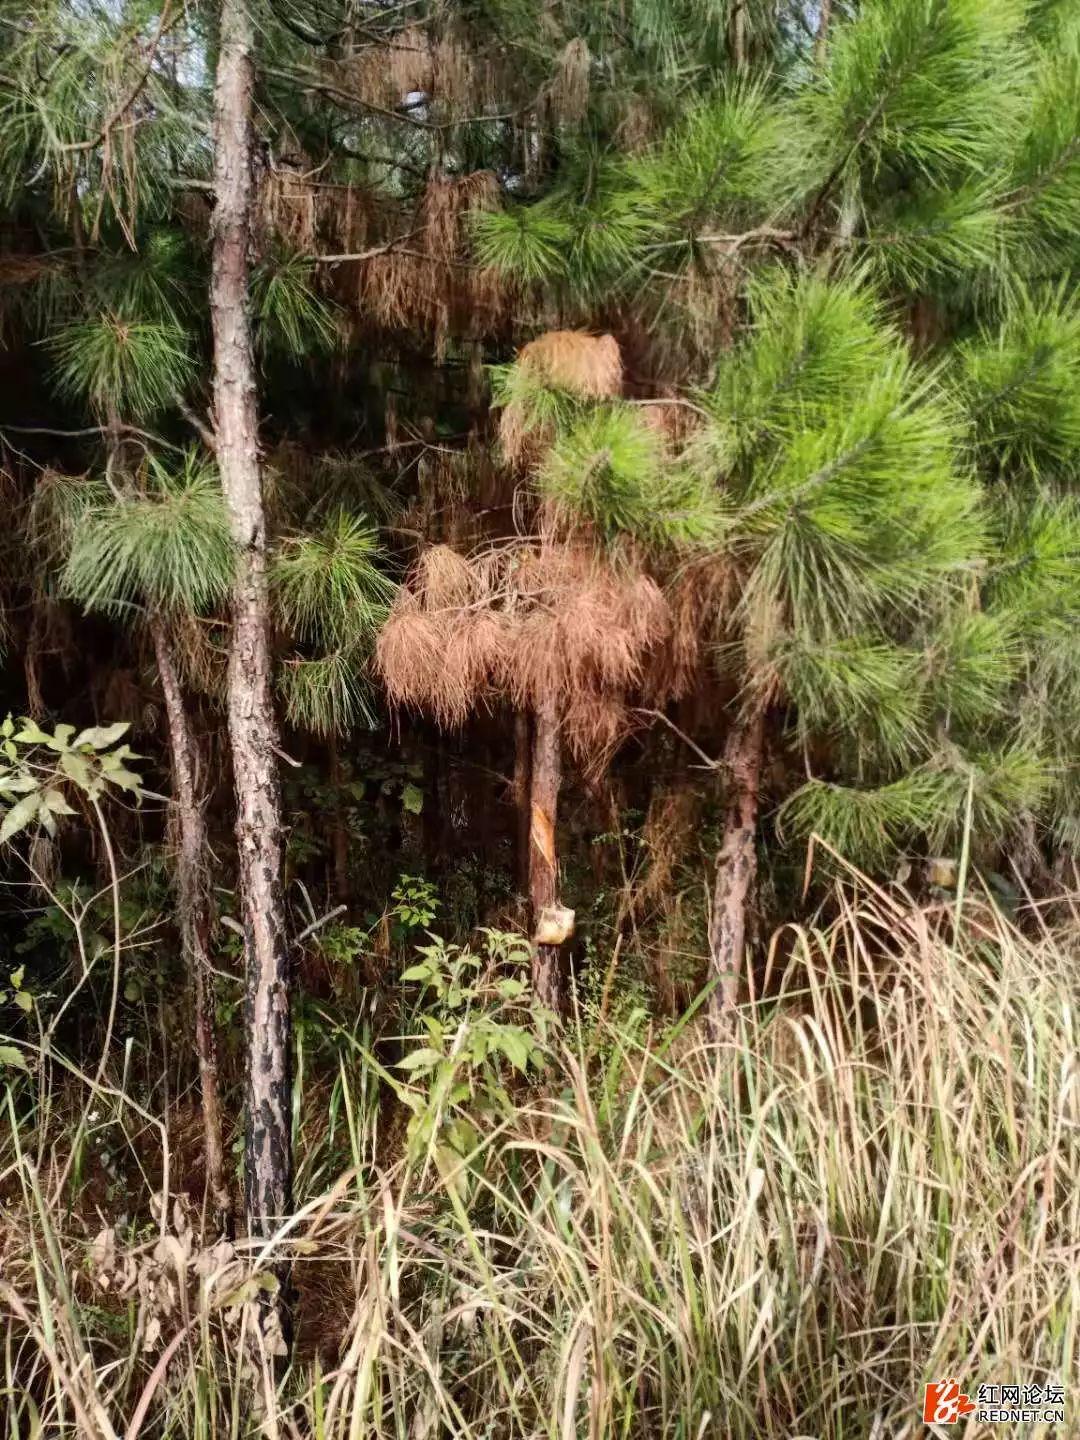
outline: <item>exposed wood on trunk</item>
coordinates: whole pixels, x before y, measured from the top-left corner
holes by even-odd
[[[729,789],[721,847],[718,853],[709,928],[710,977],[718,982],[711,999],[710,1019],[718,1034],[727,1027],[738,1000],[745,950],[747,907],[757,868],[756,839],[764,734],[765,707],[760,705],[735,720],[726,740],[723,763]]]
[[[245,938],[247,1055],[247,1130],[245,1144],[245,1198],[250,1233],[268,1236],[291,1210],[290,1050],[290,996],[282,879],[282,831],[269,636],[265,522],[259,452],[255,378],[248,296],[252,206],[252,27],[245,0],[222,0],[215,96],[215,206],[212,230],[211,314],[214,342],[214,390],[217,457],[231,528],[238,551],[228,675],[228,718],[237,804],[237,840]],[[270,1344],[288,1348],[287,1270],[281,1270],[278,1300],[264,1314]],[[281,1324],[282,1336],[273,1335],[275,1319]]]
[[[557,706],[552,698],[537,707],[534,715],[530,786],[529,891],[534,929],[545,907],[555,904],[557,892],[557,869],[556,836],[557,805],[561,779],[561,747]],[[559,946],[535,943],[533,953],[532,979],[537,998],[557,1012],[562,1004]]]
[[[162,620],[151,612],[150,626],[165,705],[172,763],[172,788],[177,820],[176,891],[184,958],[194,983],[196,1043],[202,1100],[207,1187],[216,1226],[220,1231],[231,1231],[231,1207],[225,1167],[210,954],[212,919],[210,876],[205,817],[199,797],[199,760],[197,743],[186,708],[168,631]]]
[[[532,758],[531,753],[532,741],[529,711],[522,709],[514,713],[514,755],[513,798],[516,822],[516,852],[515,857],[519,892],[523,895],[529,894],[530,860],[530,799]]]

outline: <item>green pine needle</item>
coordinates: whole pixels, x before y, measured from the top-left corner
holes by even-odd
[[[284,703],[286,719],[291,726],[322,736],[347,734],[361,724],[374,729],[376,718],[372,688],[365,675],[363,657],[342,650],[326,656],[314,658],[293,656],[286,659],[277,669],[277,686]]]
[[[379,565],[383,558],[376,531],[363,516],[340,511],[330,515],[316,531],[286,540],[271,561],[270,574],[272,593],[284,626],[300,640],[353,649],[371,640],[385,617],[396,588]]]
[[[141,492],[128,498],[104,500],[90,507],[75,526],[70,552],[61,579],[63,592],[89,610],[119,613],[131,605],[143,605],[167,611],[200,612],[223,602],[233,581],[235,554],[216,469],[190,454],[177,473],[152,458],[148,462]]]
[[[58,391],[102,411],[114,408],[123,415],[146,419],[173,402],[194,377],[196,368],[187,332],[176,322],[128,320],[113,312],[102,312],[88,319],[72,321],[46,342],[55,362]]]
[[[588,409],[577,422],[557,437],[544,462],[539,481],[542,493],[570,512],[585,517],[609,541],[622,533],[653,546],[706,541],[717,534],[720,522],[717,496],[692,476],[665,459],[659,434],[648,425],[640,410],[629,405],[615,404]]]

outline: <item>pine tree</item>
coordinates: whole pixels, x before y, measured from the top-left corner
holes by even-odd
[[[965,438],[965,410],[977,437],[997,404],[1003,421],[991,470],[1054,472],[1068,448],[1070,324],[1060,300],[1040,298],[1044,281],[1074,261],[1069,232],[1077,217],[1077,29],[1066,8],[910,1],[861,5],[848,17],[823,12],[814,38],[775,26],[772,75],[730,44],[699,91],[691,86],[662,137],[636,154],[594,160],[615,99],[591,95],[579,126],[558,128],[561,160],[527,198],[481,216],[477,250],[488,265],[605,324],[617,304],[625,334],[647,324],[643,369],[656,389],[697,381],[703,422],[677,462],[716,487],[721,539],[706,546],[735,584],[704,619],[702,639],[738,688],[724,747],[727,805],[708,935],[720,1012],[735,1001],[754,866],[764,746],[797,747],[819,774],[781,800],[786,833],[823,834],[860,863],[876,863],[904,842],[939,848],[971,824],[977,844],[1045,811],[1066,757],[1049,752],[1041,723],[1004,724],[1022,673],[1046,696],[1052,667],[1069,663],[1036,617],[1046,603],[1067,629],[1072,602],[1051,572],[1030,573],[1030,617],[1007,613],[1021,590],[997,545],[1023,550],[1030,522],[1051,553],[1066,535],[1071,513],[1040,496],[1032,513],[1020,492],[986,508],[966,477],[967,456],[988,457],[995,445]],[[1014,444],[1012,387],[1042,400],[1025,415],[1037,437],[1057,429],[1056,455]],[[585,435],[570,477],[592,474]],[[643,492],[671,480],[635,465]],[[579,513],[596,523],[593,498],[578,494]]]
[[[9,176],[31,168],[54,183],[40,223],[71,228],[73,246],[26,268],[18,317],[45,344],[58,396],[88,410],[101,450],[89,455],[100,477],[73,484],[43,482],[31,514],[60,572],[61,592],[86,607],[122,619],[146,619],[168,724],[178,836],[176,855],[177,913],[193,980],[210,1198],[223,1223],[228,1213],[213,1021],[210,938],[213,921],[198,741],[184,694],[185,676],[196,679],[180,639],[191,616],[220,608],[239,581],[244,623],[233,624],[236,641],[255,637],[260,709],[258,784],[238,761],[244,895],[252,895],[278,862],[260,862],[263,844],[276,845],[274,828],[244,808],[255,789],[272,796],[276,772],[269,644],[273,601],[276,629],[306,648],[275,672],[291,720],[323,733],[348,730],[366,712],[363,657],[391,588],[377,567],[373,529],[348,510],[317,518],[315,531],[285,534],[275,557],[236,542],[237,506],[222,504],[228,464],[219,464],[222,402],[215,428],[205,424],[187,398],[197,385],[199,289],[208,285],[201,234],[177,212],[167,177],[179,156],[200,168],[208,157],[193,139],[205,112],[199,90],[177,87],[164,42],[179,27],[198,53],[206,40],[185,12],[141,6],[110,22],[59,5],[22,28],[12,65],[26,87],[8,86]],[[264,241],[267,259],[248,283],[246,238],[241,234],[240,270],[219,255],[214,286],[226,328],[244,320],[251,290],[255,340],[263,356],[290,356],[334,335],[330,309],[313,296],[306,267]],[[289,1116],[280,1108],[268,1133],[261,1097],[249,1098],[248,1226],[266,1229],[288,1210]],[[248,904],[249,934],[273,941],[247,963],[255,1006],[287,1020],[285,913],[255,894]],[[141,426],[166,424],[170,411],[185,428],[194,427],[211,459],[186,451]],[[88,116],[75,106],[74,94],[104,61],[112,88],[95,92],[96,111]],[[251,655],[244,649],[235,668],[239,719],[247,721]],[[258,444],[251,412],[248,430],[225,456],[258,463]],[[108,171],[109,146],[128,142],[137,127],[136,149],[118,175]],[[278,1027],[271,1069],[287,1072],[288,1035]],[[267,1074],[265,1044],[247,1067],[254,1082]],[[43,97],[32,90],[44,62],[48,82]],[[69,142],[64,127],[85,125],[89,133]],[[154,102],[136,128],[141,95]],[[244,732],[234,739],[245,755],[252,751]],[[278,971],[259,984],[269,958]],[[228,209],[218,206],[219,231]]]
[[[990,861],[1018,834],[1036,855],[1049,825],[1059,846],[1075,839],[1070,498],[1076,327],[1067,293],[1080,211],[1080,27],[1070,5],[999,0],[869,0],[856,6],[637,4],[629,8],[503,0],[475,9],[367,7],[363,20],[280,0],[252,9],[258,137],[252,302],[256,355],[268,386],[282,354],[309,351],[323,385],[357,375],[374,444],[418,456],[412,512],[422,543],[379,650],[395,697],[459,724],[494,696],[514,726],[519,795],[526,794],[526,752],[544,736],[544,812],[555,826],[555,769],[597,771],[649,712],[715,684],[725,703],[696,735],[724,780],[708,948],[724,1007],[736,996],[754,869],[763,845],[820,834],[859,863],[885,867],[901,848],[932,854],[968,828],[977,855]],[[199,16],[133,6],[105,87],[85,79],[116,39],[55,2],[30,40],[20,30],[7,90],[8,176],[47,178],[60,213],[78,214],[85,245],[113,236],[199,234],[181,218],[208,182],[207,89],[145,62],[147,44],[173,43]],[[118,346],[106,327],[75,328],[54,340],[57,367],[117,393],[129,424],[147,423],[174,394],[198,389],[176,331],[138,322]],[[361,669],[384,594],[350,638],[291,619],[299,645],[278,681],[287,717],[330,733],[370,705]],[[620,381],[577,388],[536,363],[538,338],[611,335]],[[271,566],[269,595],[289,607],[291,562],[357,565],[365,543],[322,512],[318,540],[290,539]],[[656,588],[649,626],[623,625],[615,593],[632,580]],[[589,635],[585,595],[618,663],[565,643],[571,618]],[[528,567],[556,569],[573,606],[545,604]],[[436,595],[452,572],[446,551],[467,560],[467,597]],[[348,366],[330,351],[333,306],[355,341]],[[521,657],[554,652],[562,663],[534,685]],[[35,292],[56,305],[64,266]],[[493,377],[501,438],[484,391]]]
[[[237,809],[236,830],[245,941],[247,1057],[246,1209],[252,1232],[267,1238],[292,1210],[291,1063],[291,992],[283,885],[283,843],[270,648],[266,526],[261,477],[255,363],[249,309],[249,260],[253,207],[252,24],[245,0],[222,0],[215,94],[214,206],[210,300],[214,347],[215,450],[238,563],[232,598],[228,685],[228,715]],[[263,1311],[269,1353],[287,1353],[289,1342],[288,1269],[280,1267],[278,1296]]]

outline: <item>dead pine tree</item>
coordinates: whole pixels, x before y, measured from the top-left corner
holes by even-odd
[[[627,709],[622,692],[639,678],[646,651],[665,631],[666,609],[660,591],[642,575],[616,570],[588,543],[562,541],[550,535],[512,538],[467,556],[440,544],[422,552],[398,595],[376,645],[376,663],[393,704],[431,714],[443,728],[459,728],[480,707],[508,702],[514,713],[515,773],[521,876],[530,906],[533,944],[532,988],[541,1001],[558,1012],[564,1001],[559,948],[572,932],[572,913],[559,903],[557,819],[566,748],[588,772],[601,767],[626,729]]]
[[[614,337],[562,331],[546,333],[524,346],[502,380],[501,459],[524,481],[519,512],[527,533],[514,533],[466,556],[442,544],[423,551],[394,605],[377,644],[377,662],[392,702],[431,713],[444,726],[460,726],[479,705],[502,699],[513,709],[520,876],[531,911],[534,993],[555,1011],[564,1004],[559,948],[572,932],[573,914],[559,903],[557,820],[566,751],[589,777],[600,773],[631,726],[630,694],[641,684],[655,651],[668,639],[672,615],[640,548],[606,544],[601,515],[591,520],[565,508],[545,476],[547,465],[578,467],[578,458],[561,456],[558,443],[569,422],[594,420],[622,389],[622,359]],[[635,437],[653,443],[643,417],[634,417]]]
[[[290,992],[282,875],[283,850],[269,627],[266,524],[263,503],[249,290],[253,195],[252,152],[252,20],[245,0],[222,0],[214,106],[214,211],[212,223],[211,313],[214,347],[214,392],[217,460],[233,538],[238,550],[228,674],[228,719],[237,806],[236,827],[246,966],[247,1126],[245,1141],[245,1201],[250,1234],[267,1238],[291,1211],[292,1173],[290,1108]],[[289,1342],[288,1267],[277,1270],[278,1292],[263,1310],[265,1337],[270,1350],[286,1354]]]

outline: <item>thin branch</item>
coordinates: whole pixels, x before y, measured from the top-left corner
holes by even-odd
[[[346,912],[349,907],[345,904],[340,904],[312,922],[295,937],[293,943],[298,946],[309,936],[340,915]]]
[[[684,397],[671,396],[673,397],[656,397],[636,399],[631,399],[628,403],[636,407],[658,406],[659,407],[676,406],[690,410],[706,419],[713,418],[706,409]]]
[[[715,771],[723,767],[724,760],[710,757],[665,714],[660,710],[635,707],[635,713],[657,719],[662,722],[695,753],[700,757],[704,768]]]
[[[428,227],[424,226],[362,251],[327,255],[313,255],[309,257],[314,264],[332,264],[363,261],[391,251],[394,247],[418,236]]]
[[[88,140],[62,143],[59,147],[62,153],[77,153],[92,150],[107,140],[111,132],[121,121],[141,94],[153,71],[159,46],[166,33],[177,23],[183,13],[183,7],[174,15],[170,16],[170,0],[166,0],[162,8],[157,28],[149,43],[147,63],[141,75],[128,94],[113,110],[96,136]]]
[[[196,432],[210,453],[216,456],[217,450],[216,436],[213,429],[203,421],[201,417],[190,407],[182,396],[178,394],[174,397],[177,408],[182,416]]]
[[[438,133],[464,125],[502,122],[516,119],[533,107],[533,101],[507,112],[459,117],[444,121],[434,121],[420,118],[403,108],[394,110],[364,99],[324,80],[294,72],[269,68],[263,73],[310,92],[320,94],[339,102],[394,121],[403,122],[428,132]]]
[[[43,426],[23,426],[5,423],[0,429],[0,438],[7,431],[21,434],[34,435],[45,435],[61,438],[82,438],[107,435],[118,429],[120,433],[163,448],[174,450],[179,448],[156,434],[125,423],[115,427],[99,425],[71,429]]]
[[[755,243],[784,245],[794,243],[798,237],[794,230],[783,230],[767,225],[763,225],[739,234],[719,234],[698,235],[694,238],[701,244],[723,244],[729,246],[732,252]]]
[[[819,15],[819,22],[814,42],[814,63],[821,67],[826,59],[828,34],[832,12],[832,0],[822,0]]]

